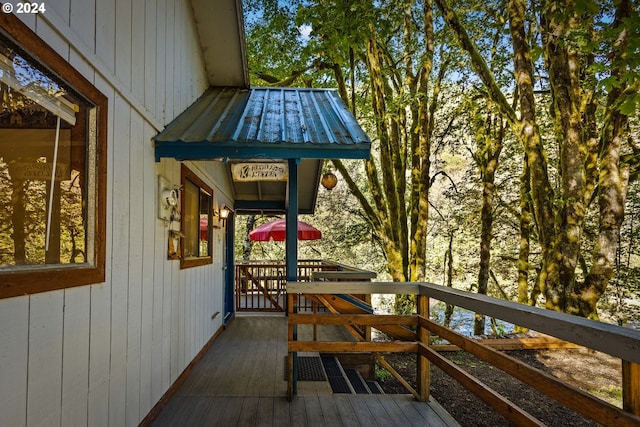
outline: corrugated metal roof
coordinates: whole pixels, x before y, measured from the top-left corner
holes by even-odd
[[[369,158],[370,140],[347,109],[335,90],[323,89],[269,88],[211,88],[206,93],[155,137],[157,161],[162,157],[171,157],[179,159],[247,158]]]

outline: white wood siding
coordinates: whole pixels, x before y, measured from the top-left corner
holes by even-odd
[[[167,261],[167,224],[157,218],[157,176],[162,175],[178,186],[180,179],[180,163],[168,159],[155,163],[151,138],[206,90],[208,85],[190,4],[185,0],[48,0],[46,14],[19,17],[108,97],[107,262],[106,283],[22,297],[0,300],[0,426],[137,426],[204,345],[222,325],[224,230],[214,229],[212,265],[180,270],[178,261]],[[221,164],[191,162],[190,167],[215,190],[218,201],[230,203],[228,183]],[[210,319],[214,312],[222,313],[215,319]]]

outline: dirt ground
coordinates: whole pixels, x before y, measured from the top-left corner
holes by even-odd
[[[592,394],[618,407],[622,407],[621,386],[621,361],[607,355],[586,349],[522,350],[504,352],[509,355],[559,378],[568,383]],[[515,402],[522,408],[549,426],[559,427],[572,426],[598,426],[599,424],[586,419],[496,368],[464,352],[443,352],[442,354],[458,366],[463,368],[508,399]],[[431,394],[463,427],[485,426],[490,427],[512,426],[509,422],[478,398],[440,370],[432,366],[431,371]],[[415,370],[416,356],[412,354],[389,354],[385,358],[415,388]],[[396,379],[380,372],[378,367],[379,381],[385,393],[408,393]]]

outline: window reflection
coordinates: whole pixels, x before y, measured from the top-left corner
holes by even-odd
[[[200,191],[200,208],[199,221],[200,225],[199,242],[199,256],[209,256],[209,246],[210,226],[211,196],[204,191]]]
[[[210,222],[211,202],[212,196],[208,192],[201,188],[190,180],[186,178],[184,186],[184,210],[183,214],[184,234],[184,255],[186,258],[191,257],[206,257],[210,256],[209,246],[211,229]]]
[[[75,264],[93,261],[87,250],[87,217],[88,207],[94,202],[87,199],[87,163],[89,136],[95,137],[95,119],[94,108],[54,78],[41,66],[25,56],[0,34],[0,269],[23,265],[54,264]]]

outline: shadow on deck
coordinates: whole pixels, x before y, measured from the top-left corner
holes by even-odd
[[[433,400],[427,403],[418,402],[410,395],[353,395],[333,394],[328,382],[308,381],[298,381],[298,396],[291,402],[286,401],[287,383],[285,379],[285,357],[287,353],[287,321],[283,315],[259,316],[239,315],[218,338],[153,422],[153,426],[393,426],[458,426],[456,422]],[[348,340],[348,334],[335,326],[320,326],[318,330],[318,340]],[[310,325],[301,325],[298,333],[301,338],[312,334]]]

